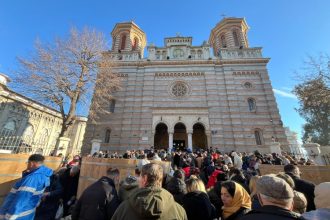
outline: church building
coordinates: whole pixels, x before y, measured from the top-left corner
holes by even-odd
[[[101,118],[95,123],[88,122],[85,135],[83,153],[89,153],[98,150],[105,150],[121,152],[132,149],[145,149],[152,146],[156,149],[189,149],[193,151],[200,148],[205,149],[212,147],[224,152],[235,150],[242,152],[250,152],[256,150],[263,152],[270,152],[274,144],[285,150],[289,144],[287,140],[268,74],[267,65],[270,59],[262,56],[262,47],[250,47],[247,34],[249,27],[244,18],[236,18],[231,17],[222,19],[210,32],[209,39],[200,45],[194,45],[192,37],[175,36],[164,39],[164,45],[147,44],[146,34],[135,22],[125,22],[116,24],[111,34],[112,38],[112,48],[104,54],[112,59],[116,64],[113,71],[119,74],[122,78],[122,89],[114,94],[114,98],[107,107],[113,114]],[[146,48],[147,56],[143,57]]]

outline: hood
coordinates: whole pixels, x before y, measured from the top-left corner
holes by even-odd
[[[172,195],[167,191],[161,188],[155,188],[147,187],[145,188],[141,188],[135,191],[129,198],[129,203],[130,205],[135,211],[139,217],[144,218],[157,219],[161,216],[168,211],[175,202]]]
[[[27,175],[34,174],[41,174],[46,176],[49,177],[53,174],[53,170],[43,165],[38,168],[30,172],[27,172],[23,173],[23,177]]]

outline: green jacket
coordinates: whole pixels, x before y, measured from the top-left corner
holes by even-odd
[[[173,197],[169,192],[162,188],[153,188],[147,187],[135,190],[126,201],[123,201],[116,211],[111,220],[131,220],[140,219],[138,220],[146,219],[169,220],[187,220],[187,216],[185,211],[183,207],[177,203],[175,201]]]

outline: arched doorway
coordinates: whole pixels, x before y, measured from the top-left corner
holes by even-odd
[[[167,149],[169,144],[168,143],[169,138],[168,135],[168,130],[167,125],[163,123],[159,123],[156,127],[155,131],[154,142],[154,148],[157,149]]]
[[[188,139],[186,130],[186,126],[182,123],[178,123],[174,126],[173,143],[173,148],[176,150],[184,150],[186,149],[188,145],[187,146]]]
[[[193,148],[196,149],[200,148],[204,149],[207,149],[207,137],[205,133],[205,129],[203,125],[200,123],[196,123],[195,125],[194,123],[193,130],[192,138]]]

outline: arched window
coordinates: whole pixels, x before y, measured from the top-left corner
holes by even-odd
[[[133,41],[132,48],[132,50],[137,50],[138,48],[139,42],[137,37],[135,37]]]
[[[10,119],[9,122],[8,120],[2,130],[1,135],[2,136],[9,136],[14,135],[16,128],[16,122],[14,120]]]
[[[30,140],[33,136],[34,132],[34,129],[32,125],[30,123],[25,130],[23,136],[28,139]]]
[[[107,129],[105,133],[105,143],[109,143],[110,142],[110,138],[111,130],[109,129]]]
[[[120,50],[124,50],[126,46],[126,36],[124,33],[121,37],[121,43]]]
[[[262,135],[260,130],[255,130],[254,133],[257,146],[258,145],[262,145]]]
[[[222,35],[220,39],[221,39],[221,46],[222,48],[226,48],[227,47],[226,40],[224,35]]]
[[[115,104],[116,102],[113,98],[110,103],[110,107],[109,111],[112,113],[114,113],[115,108]]]
[[[44,128],[41,134],[41,136],[39,140],[39,143],[42,144],[46,144],[47,143],[49,134],[48,129]]]
[[[256,103],[254,99],[252,98],[250,98],[249,97],[248,102],[249,111],[255,111],[256,109]]]
[[[238,47],[239,46],[240,46],[238,34],[236,30],[234,30],[233,33],[234,45]]]

